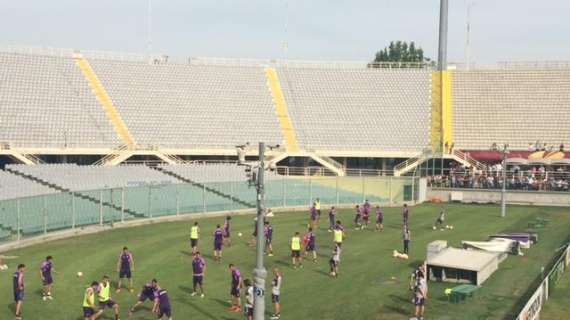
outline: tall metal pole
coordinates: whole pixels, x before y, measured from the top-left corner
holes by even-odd
[[[448,0],[440,0],[440,10],[439,33],[438,63],[440,93],[441,125],[441,175],[443,175],[445,145],[445,139],[444,112],[443,108],[445,92],[444,91],[444,80],[443,71],[447,70],[447,48],[448,26]]]
[[[502,150],[502,158],[503,172],[502,170],[503,180],[501,198],[501,217],[505,217],[506,215],[506,199],[507,169],[507,161],[506,163],[507,155],[507,149],[506,145],[505,145]]]
[[[259,166],[256,184],[257,194],[256,208],[257,206],[257,241],[256,248],[257,252],[256,263],[256,267],[253,272],[255,288],[254,306],[254,320],[263,320],[265,312],[265,281],[267,274],[267,272],[264,266],[264,257],[265,235],[263,231],[264,225],[264,169],[265,171],[264,162],[265,143],[261,142],[259,144]]]
[[[440,11],[439,34],[439,39],[438,62],[438,71],[445,71],[447,68],[447,47],[448,25],[448,0],[440,0]]]
[[[465,0],[467,1],[466,26],[466,46],[465,51],[466,69],[469,70],[470,68],[471,46],[471,41],[470,37],[471,29],[471,7],[472,5],[471,0]]]

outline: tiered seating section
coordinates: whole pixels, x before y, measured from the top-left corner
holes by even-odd
[[[429,140],[431,105],[431,73],[427,70],[345,69],[321,68],[278,68],[279,79],[288,104],[289,112],[300,143],[305,149],[330,150],[344,150],[417,151],[426,146]]]
[[[453,91],[455,144],[455,148],[470,150],[488,150],[493,143],[509,143],[511,149],[526,150],[530,143],[540,142],[556,146],[562,143],[570,146],[570,70],[559,69],[530,70],[456,71],[453,75]]]
[[[57,191],[41,184],[32,181],[10,173],[0,170],[0,200],[4,200],[9,199],[48,194],[57,192]]]
[[[81,147],[94,148],[101,147],[112,148],[120,145],[120,141],[83,76],[71,57],[40,56],[0,52],[0,102],[1,118],[0,143],[9,144],[13,147],[41,147],[74,148]]]
[[[142,63],[101,60],[91,60],[91,65],[110,95],[131,132],[139,144],[175,148],[230,148],[248,142],[264,141],[270,144],[283,144],[278,122],[268,89],[263,67],[198,66],[182,65],[155,65]]]
[[[176,183],[180,183],[180,181],[170,176],[161,173],[146,166],[138,165],[125,165],[113,167],[93,166],[80,166],[73,164],[51,164],[47,165],[37,165],[33,166],[21,165],[8,165],[9,169],[26,174],[71,191],[79,191],[128,187],[134,187],[138,186]]]

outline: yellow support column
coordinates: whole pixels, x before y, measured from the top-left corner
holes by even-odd
[[[288,109],[283,93],[276,70],[273,68],[265,68],[269,88],[271,92],[277,116],[278,117],[282,133],[285,140],[286,150],[289,153],[297,152],[300,150],[294,129],[292,122],[289,116]]]
[[[443,127],[443,139],[444,145],[450,146],[454,143],[453,120],[453,112],[452,89],[452,73],[449,71],[443,71],[442,74],[442,111],[443,119],[442,117]]]
[[[94,94],[101,105],[119,137],[129,149],[133,148],[136,144],[136,143],[128,128],[122,119],[117,109],[89,63],[81,54],[75,54],[74,58],[77,65],[81,70],[85,78],[89,84]]]
[[[431,144],[433,152],[441,152],[443,147],[446,145],[450,146],[454,143],[453,128],[453,114],[452,91],[452,74],[448,71],[437,71],[432,73],[432,105],[431,128]]]

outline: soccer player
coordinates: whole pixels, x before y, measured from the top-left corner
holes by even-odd
[[[99,308],[101,312],[108,308],[112,308],[114,312],[114,319],[117,320],[119,319],[119,305],[111,299],[110,290],[111,285],[110,280],[108,276],[104,276],[98,288]]]
[[[364,223],[362,227],[361,225],[361,229],[367,228],[369,223],[369,219],[370,211],[371,206],[368,200],[366,199],[362,207],[362,218]]]
[[[54,272],[56,271],[53,267],[53,256],[47,256],[45,261],[43,261],[40,267],[40,275],[43,285],[42,298],[45,302],[47,299],[52,300],[52,296],[51,291],[53,284],[52,270]]]
[[[418,278],[414,290],[414,299],[415,313],[415,317],[410,319],[417,320],[423,320],[423,317],[425,309],[425,303],[427,299],[428,291],[427,283],[425,275],[422,270],[418,274]]]
[[[438,227],[441,229],[443,229],[443,224],[445,220],[446,216],[446,212],[445,209],[442,208],[438,217],[433,227],[433,229],[436,229]]]
[[[245,313],[247,320],[253,320],[254,312],[254,299],[255,295],[254,288],[251,282],[251,280],[247,279],[244,282],[246,295],[245,300]]]
[[[291,248],[292,252],[291,254],[293,267],[295,270],[298,266],[302,268],[301,247],[301,241],[299,232],[295,232],[295,233],[291,240]]]
[[[329,228],[328,232],[332,232],[334,230],[336,218],[336,208],[333,206],[331,206],[331,208],[329,211]]]
[[[249,244],[251,247],[255,247],[256,246],[257,234],[257,218],[258,217],[254,218],[254,229],[252,234],[252,238]],[[264,217],[264,221],[265,223],[265,219]]]
[[[409,244],[411,240],[410,231],[408,227],[406,226],[404,226],[403,231],[403,249],[405,254],[408,254],[409,252]]]
[[[163,319],[165,316],[167,320],[172,320],[172,312],[167,291],[159,286],[156,282],[156,290],[154,296],[154,304],[152,310],[157,316],[157,319]]]
[[[117,271],[119,274],[119,278],[116,292],[119,293],[122,287],[122,280],[126,278],[129,283],[129,291],[134,292],[132,276],[132,272],[135,268],[133,256],[131,252],[129,252],[127,247],[125,246],[118,259],[117,266]]]
[[[206,264],[205,259],[201,256],[199,251],[197,251],[194,257],[192,262],[193,276],[193,293],[190,295],[194,297],[197,293],[197,286],[199,286],[201,294],[200,297],[203,298],[205,297],[203,286],[203,279],[205,274],[206,268]]]
[[[231,236],[230,232],[231,226],[230,227],[231,216],[227,216],[225,220],[223,229],[224,233],[224,241],[225,243],[228,247],[231,246]]]
[[[355,217],[353,221],[355,226],[355,229],[358,230],[362,228],[362,225],[360,221],[362,215],[362,211],[360,207],[360,205],[356,205],[355,210]]]
[[[316,198],[315,202],[314,205],[315,203],[315,208],[317,211],[317,220],[320,220],[321,214],[321,203],[319,198]]]
[[[310,220],[309,227],[311,228],[315,228],[317,224],[318,217],[318,213],[316,207],[316,203],[312,203],[314,204],[310,207]]]
[[[329,261],[330,269],[330,275],[333,277],[338,277],[338,266],[339,266],[341,250],[342,250],[340,246],[336,245],[334,245],[332,255]]]
[[[191,244],[192,254],[193,256],[198,249],[198,244],[200,229],[198,225],[198,224],[197,220],[191,228],[191,233],[190,238]]]
[[[407,204],[404,204],[403,207],[402,213],[403,221],[403,225],[406,227],[410,226],[409,225],[409,210]]]
[[[376,231],[383,231],[384,227],[383,226],[384,214],[382,210],[378,204],[376,207]]]
[[[239,268],[230,263],[229,268],[231,276],[231,287],[230,294],[232,298],[232,304],[229,310],[231,312],[235,312],[237,313],[241,312],[241,305],[240,290],[243,286],[243,282]]]
[[[135,311],[137,307],[141,305],[147,300],[154,302],[154,294],[156,290],[156,286],[157,282],[156,279],[152,279],[151,282],[145,284],[142,289],[139,295],[138,296],[138,300],[134,306],[130,308],[129,314],[129,318],[133,316],[132,315]]]
[[[282,275],[277,267],[276,266],[273,270],[274,277],[272,281],[272,303],[274,304],[274,308],[275,312],[274,313],[271,317],[270,319],[273,320],[279,320],[280,318],[281,305],[280,304],[280,290],[282,282]]]
[[[315,233],[314,233],[312,228],[309,228],[307,233],[305,237],[306,237],[306,241],[305,250],[304,256],[306,257],[309,252],[311,252],[313,256],[313,261],[315,264],[317,260],[316,243],[316,238]]]
[[[216,229],[213,234],[214,240],[214,261],[218,262],[219,264],[221,261],[222,256],[223,238],[223,231],[220,226],[219,223],[216,227]],[[193,254],[196,255],[197,251]]]
[[[26,267],[24,264],[20,264],[17,267],[17,271],[13,275],[13,287],[14,299],[16,304],[15,309],[15,317],[17,320],[22,319],[22,311],[24,296],[24,275]]]
[[[346,236],[345,232],[340,220],[337,220],[334,228],[333,239],[334,244],[340,248],[344,239]]]
[[[273,229],[269,221],[265,221],[265,228],[264,228],[266,244],[266,251],[268,251],[268,256],[272,257],[274,255],[273,252],[272,241],[273,233]]]
[[[103,312],[103,310],[96,310],[97,308],[95,304],[95,294],[99,287],[99,283],[97,281],[93,281],[90,286],[86,288],[84,295],[83,304],[83,316],[84,320],[94,320],[98,318]]]

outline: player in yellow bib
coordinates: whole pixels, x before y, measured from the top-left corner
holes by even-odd
[[[191,228],[191,232],[190,237],[191,243],[192,255],[194,256],[195,254],[198,250],[198,244],[200,229],[198,225],[198,222],[194,222],[194,224]]]
[[[345,234],[344,228],[342,225],[340,220],[337,220],[333,231],[333,238],[334,244],[340,248],[342,245],[342,243],[346,235]]]
[[[83,304],[83,316],[84,320],[94,320],[98,318],[103,312],[103,310],[96,311],[97,308],[95,304],[95,293],[99,287],[99,283],[95,281],[96,282],[92,282],[90,287],[86,288],[84,295]]]
[[[101,283],[99,285],[99,294],[98,292],[99,308],[102,313],[105,309],[109,308],[113,309],[114,313],[114,319],[117,320],[119,319],[119,305],[111,299],[110,290],[111,285],[110,280],[108,276],[104,276]]]
[[[291,240],[292,260],[293,267],[296,269],[298,266],[302,268],[301,247],[301,238],[299,232],[295,232],[295,233]]]

